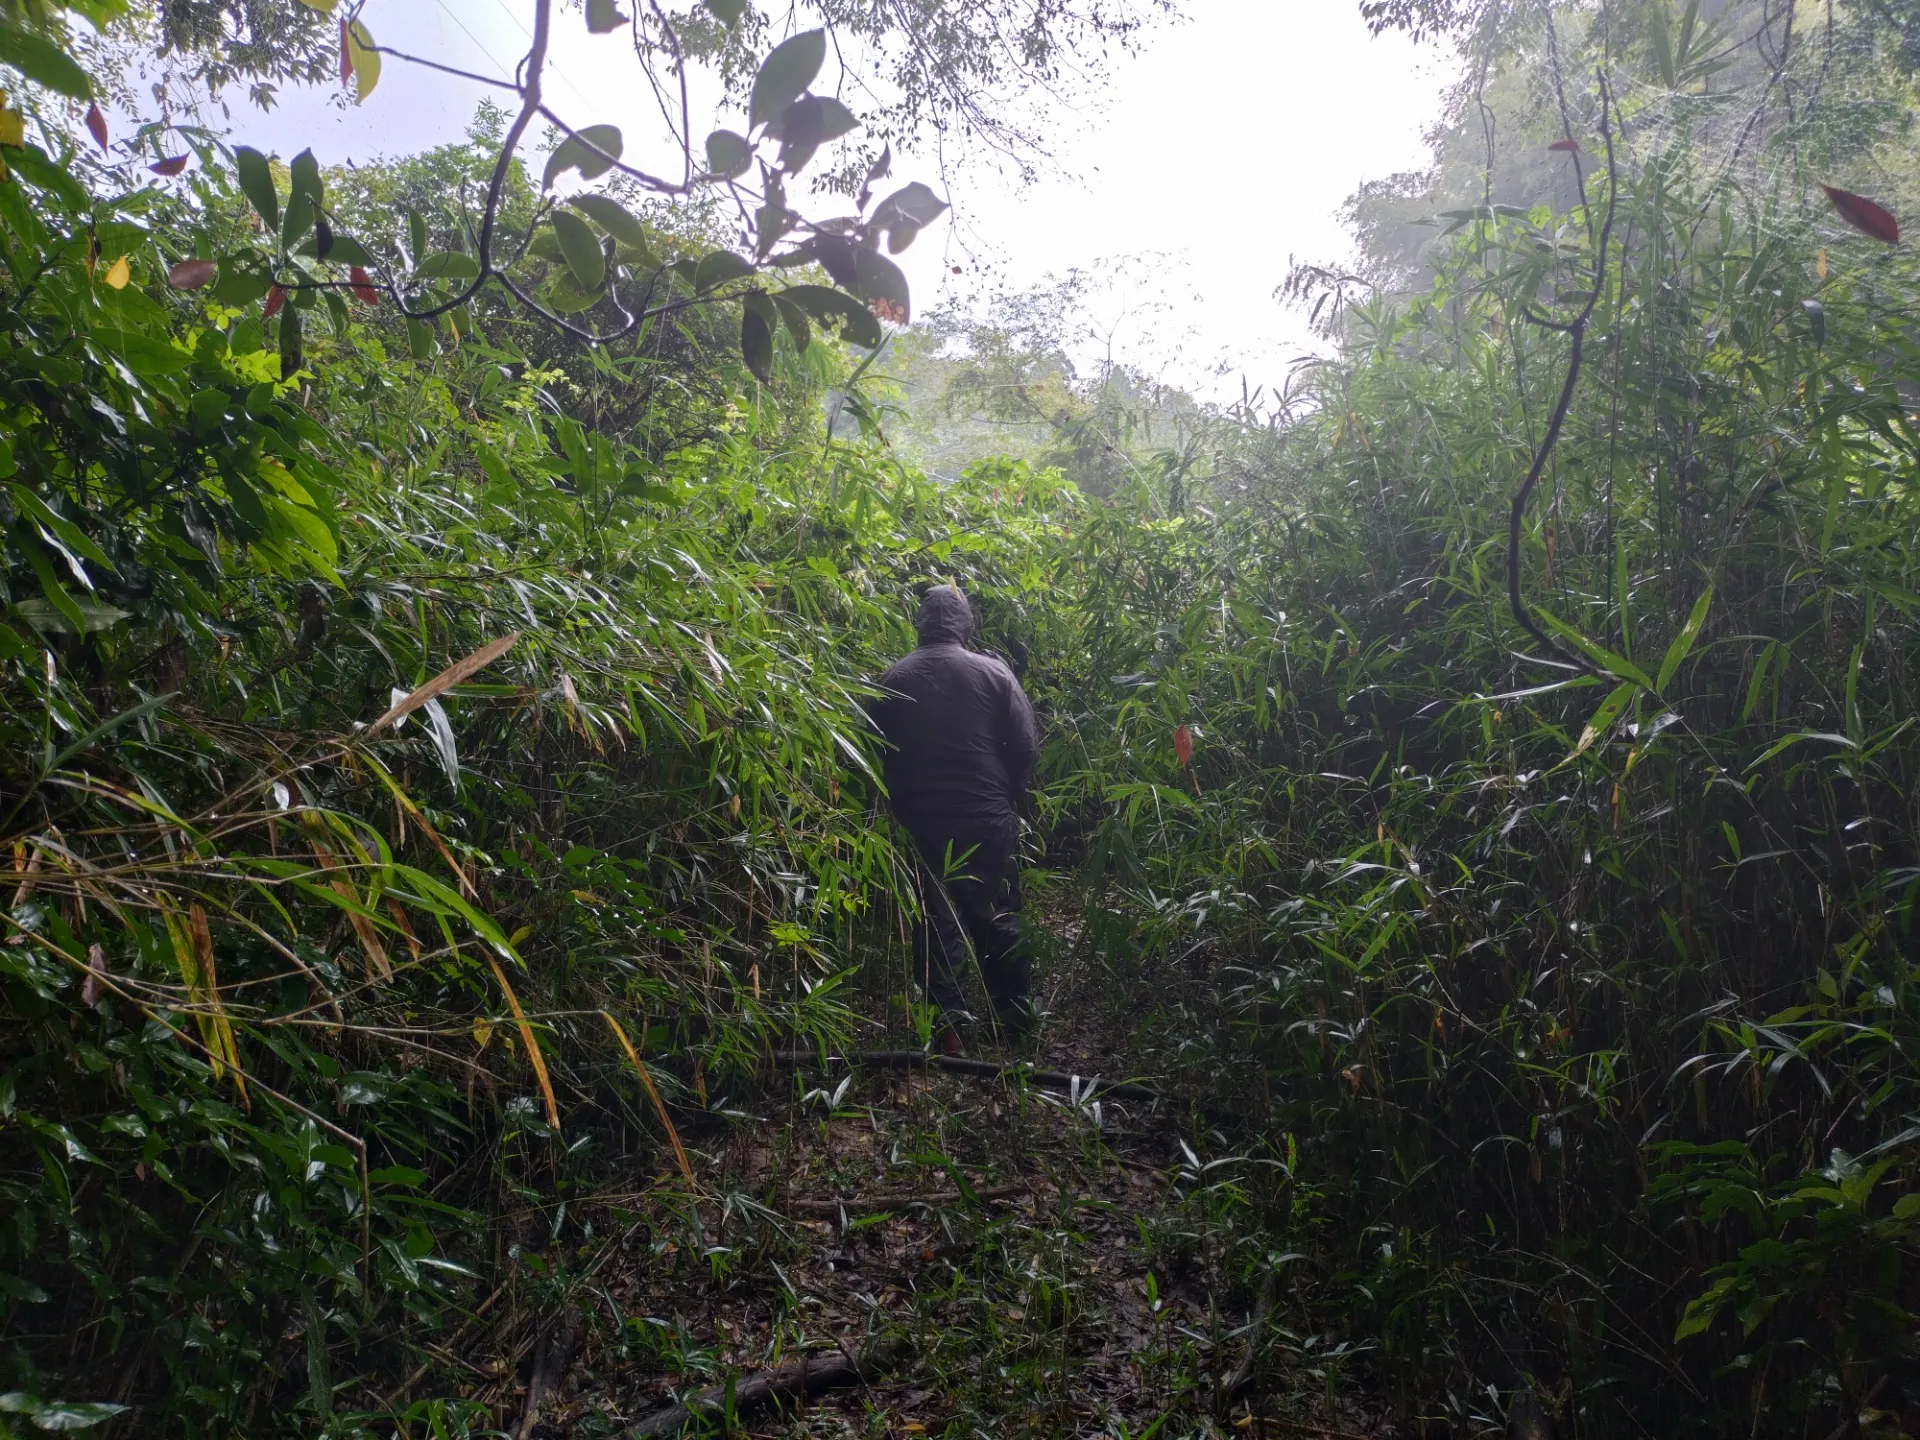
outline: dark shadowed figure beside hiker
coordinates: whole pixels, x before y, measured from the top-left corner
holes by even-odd
[[[1039,746],[1032,708],[1018,680],[1002,661],[967,649],[976,625],[968,598],[953,586],[935,586],[924,595],[917,618],[919,647],[880,677],[883,695],[868,707],[873,724],[887,742],[885,776],[896,816],[914,839],[920,871],[924,913],[916,934],[916,972],[941,1017],[940,1048],[952,1054],[961,1048],[960,1028],[969,1020],[961,983],[969,944],[976,955],[996,1027],[1004,1038],[1017,1038],[1031,1026],[1030,964],[1020,926],[1018,818],[1031,784]]]

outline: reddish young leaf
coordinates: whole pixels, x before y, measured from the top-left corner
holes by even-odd
[[[86,127],[104,153],[109,149],[109,133],[106,120],[96,103],[90,105],[85,117]]]
[[[277,315],[284,305],[287,297],[286,291],[278,285],[273,285],[268,293],[264,309],[264,318],[270,319]]]
[[[344,18],[339,21],[339,62],[340,82],[342,86],[350,84],[354,74],[349,35],[349,21]]]
[[[168,283],[174,288],[188,290],[203,288],[214,280],[218,270],[217,262],[206,259],[191,259],[176,263],[168,270]]]
[[[1571,139],[1562,139],[1550,143],[1548,149],[1553,152],[1568,153],[1580,153],[1580,147],[1577,142]]]
[[[1184,724],[1176,728],[1173,735],[1175,752],[1183,769],[1190,766],[1193,753],[1193,741],[1191,728]]]
[[[354,296],[360,303],[370,306],[378,303],[379,293],[372,280],[363,267],[356,265],[350,268],[351,291]]]
[[[1837,212],[1845,222],[1866,234],[1889,245],[1898,243],[1899,236],[1898,221],[1885,209],[1875,202],[1860,195],[1823,184],[1822,188]]]
[[[152,173],[166,177],[176,176],[183,172],[189,162],[189,155],[183,154],[178,156],[164,158],[148,167]]]

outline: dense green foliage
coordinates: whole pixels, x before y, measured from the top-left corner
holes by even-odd
[[[823,423],[858,362],[827,338],[742,357],[740,303],[675,308],[616,349],[576,346],[501,300],[422,344],[390,307],[304,294],[298,371],[250,303],[166,284],[178,260],[234,253],[259,205],[210,152],[196,190],[119,192],[73,150],[10,146],[0,198],[0,844],[9,864],[0,952],[0,1427],[189,1434],[478,1432],[492,1425],[442,1351],[510,1281],[561,1307],[612,1180],[684,1209],[727,1138],[754,1130],[781,1081],[771,1054],[927,1022],[899,1008],[912,889],[885,821],[859,706],[864,682],[905,645],[915,585],[958,578],[1036,696],[1048,726],[1034,851],[1048,959],[1100,975],[1119,1064],[1160,1074],[1183,1146],[1176,1219],[1143,1221],[1164,1274],[1203,1273],[1211,1304],[1258,1311],[1267,1385],[1375,1395],[1407,1433],[1807,1434],[1907,1401],[1920,1296],[1918,653],[1912,261],[1842,227],[1792,165],[1733,171],[1652,106],[1655,6],[1615,36],[1565,16],[1566,38],[1642,84],[1616,171],[1581,171],[1564,205],[1470,210],[1398,277],[1404,293],[1345,308],[1342,351],[1264,423],[1153,394],[1076,383],[1057,347],[978,328],[952,393],[1038,431],[1023,448],[1063,469],[984,458],[946,486]],[[326,184],[360,234],[419,226],[450,255],[463,221],[446,194],[487,171],[497,138],[485,116],[471,144]],[[1567,378],[1568,339],[1539,320],[1599,291],[1566,426],[1519,534],[1528,597],[1591,674],[1539,654],[1506,605],[1509,502]],[[1878,164],[1859,114],[1755,141]],[[702,214],[648,212],[661,258],[707,247]],[[1218,1418],[1178,1397],[1129,1423],[1203,1434]],[[1384,5],[1386,23],[1454,24],[1473,7]],[[499,213],[524,228],[540,202],[513,171]],[[716,1283],[766,1258],[704,1249]],[[1597,213],[1618,206],[1602,265]]]
[[[1665,1434],[1799,1423],[1910,1364],[1920,1202],[1912,1199],[1915,838],[1909,485],[1915,436],[1893,376],[1914,364],[1900,314],[1911,271],[1853,241],[1820,282],[1806,221],[1729,209],[1695,229],[1701,196],[1670,171],[1630,196],[1633,229],[1601,308],[1607,320],[1525,548],[1541,599],[1607,672],[1604,682],[1525,659],[1503,586],[1506,488],[1560,387],[1565,344],[1521,318],[1540,281],[1538,258],[1585,235],[1522,219],[1485,227],[1457,251],[1433,297],[1365,315],[1355,355],[1322,376],[1318,414],[1284,433],[1286,487],[1230,508],[1219,523],[1103,524],[1083,530],[1082,640],[1063,691],[1081,698],[1055,744],[1056,804],[1081,822],[1107,944],[1149,989],[1175,982],[1156,1027],[1171,1059],[1199,1042],[1299,1191],[1248,1195],[1249,1206],[1327,1270],[1289,1283],[1306,1313],[1331,1306],[1341,1334],[1373,1343],[1408,1415],[1487,1416],[1475,1377],[1533,1384],[1594,1433],[1619,1433],[1630,1415]],[[1190,788],[1175,772],[1171,727],[1200,731]]]
[[[330,1336],[362,1358],[336,1379],[397,1383],[407,1327],[433,1323],[516,1243],[499,1217],[529,1185],[557,1194],[660,1129],[602,1008],[658,1063],[665,1093],[728,1085],[772,1039],[843,1034],[848,1017],[834,990],[853,933],[892,934],[893,849],[869,821],[855,689],[904,638],[907,585],[933,568],[1016,594],[1037,582],[1016,516],[1029,505],[1038,526],[1062,496],[1019,472],[956,491],[766,423],[750,401],[666,457],[567,417],[581,391],[472,342],[430,366],[392,363],[377,337],[353,328],[329,348],[325,391],[276,383],[254,319],[150,296],[89,281],[84,238],[46,229],[6,190],[10,272],[13,310],[5,809],[15,876],[7,947],[5,1252],[8,1376],[29,1394],[141,1403],[149,1425],[175,1414],[194,1432],[329,1411]],[[387,730],[355,734],[400,695],[482,645],[518,634],[511,651]],[[254,1383],[295,1356],[289,1394]],[[988,514],[1000,522],[993,546],[966,538]],[[130,218],[94,231],[130,243]]]

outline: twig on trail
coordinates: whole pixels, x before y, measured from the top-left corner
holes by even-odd
[[[644,1440],[675,1435],[698,1420],[724,1415],[731,1389],[731,1410],[737,1415],[763,1405],[797,1399],[871,1379],[894,1366],[908,1351],[907,1343],[896,1335],[872,1339],[855,1355],[841,1353],[806,1359],[744,1379],[733,1385],[714,1386],[642,1419],[624,1433],[623,1440]]]
[[[955,1206],[966,1202],[968,1198],[957,1191],[944,1192],[881,1194],[841,1199],[800,1199],[788,1201],[787,1208],[795,1215],[810,1218],[838,1219],[841,1215],[860,1216],[884,1213],[920,1205],[938,1208]],[[997,1201],[1024,1193],[1028,1188],[1024,1181],[987,1188],[976,1188],[973,1195],[981,1202]]]
[[[997,1062],[912,1050],[870,1051],[825,1056],[825,1060],[873,1068],[909,1070],[935,1068],[952,1073],[991,1079],[1016,1077],[1043,1089],[1068,1092],[1080,1099],[1113,1098],[1158,1105],[1165,1098],[1151,1087],[1133,1082],[1114,1081],[1056,1071],[1034,1069],[1025,1062]],[[780,1051],[773,1056],[778,1063],[798,1065],[818,1062],[822,1058],[809,1051]]]
[[[541,1408],[557,1387],[571,1359],[580,1334],[581,1324],[578,1310],[569,1306],[556,1325],[543,1334],[538,1347],[521,1418],[514,1432],[516,1440],[529,1440],[540,1415]]]
[[[1216,1414],[1223,1417],[1232,1405],[1253,1381],[1257,1365],[1264,1348],[1264,1339],[1267,1323],[1278,1299],[1280,1272],[1273,1269],[1265,1278],[1249,1322],[1246,1354],[1236,1370],[1222,1382],[1216,1393]]]

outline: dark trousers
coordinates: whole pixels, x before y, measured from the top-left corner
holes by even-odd
[[[949,1020],[964,1017],[967,1009],[962,983],[969,945],[978,961],[987,994],[1000,1025],[1022,1030],[1029,1012],[1030,960],[1017,916],[1022,904],[1016,822],[1009,818],[1004,824],[959,827],[909,823],[918,853],[923,912],[915,934],[916,970],[929,999]]]

